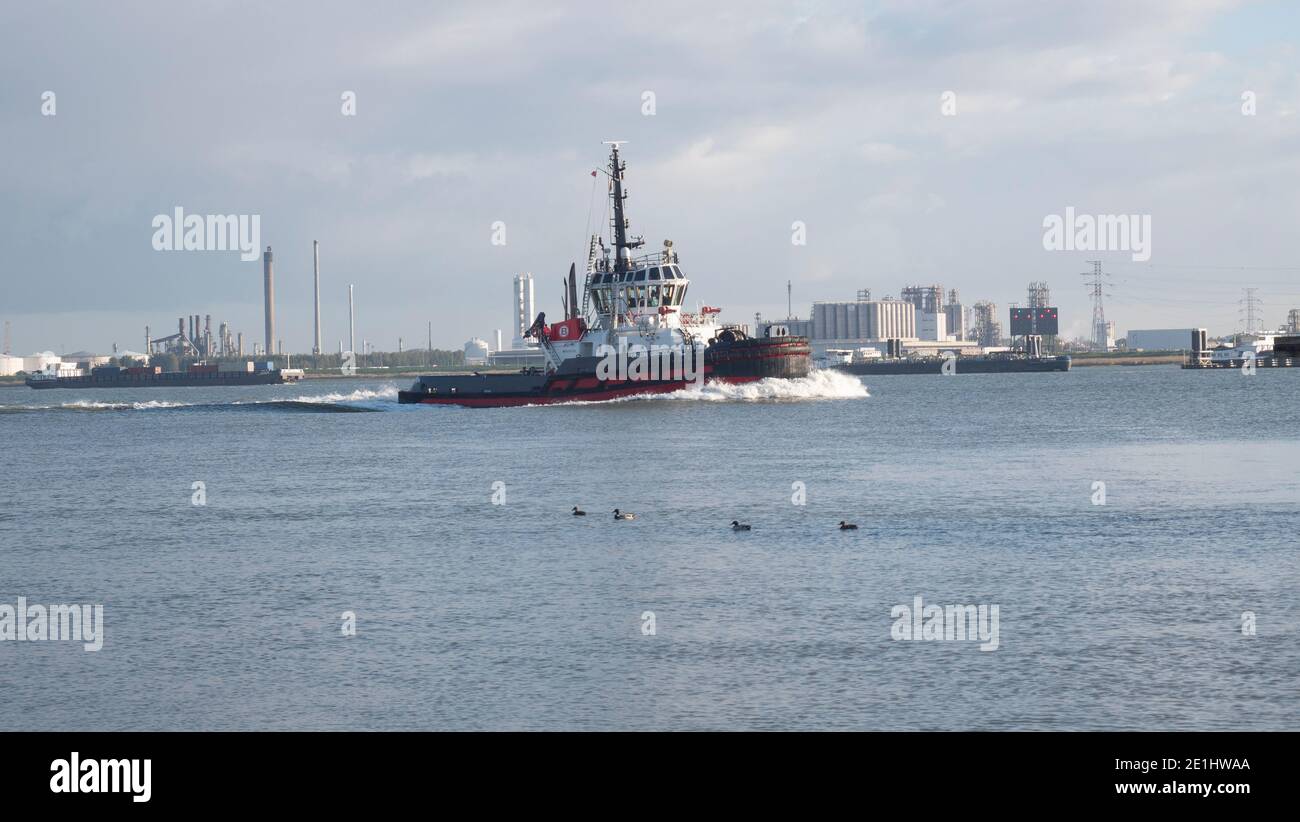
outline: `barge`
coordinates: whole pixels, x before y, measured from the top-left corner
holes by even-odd
[[[832,365],[831,367],[855,375],[932,374],[976,374],[999,373],[1056,372],[1070,371],[1071,359],[1068,355],[1031,357],[1027,356],[973,356],[881,358]]]
[[[304,375],[302,369],[274,369],[270,363],[258,364],[247,362],[232,366],[203,363],[192,364],[185,371],[165,372],[156,366],[121,367],[108,365],[95,367],[87,374],[50,371],[29,376],[25,381],[26,385],[34,389],[71,388],[140,388],[260,385],[279,384],[301,380]]]

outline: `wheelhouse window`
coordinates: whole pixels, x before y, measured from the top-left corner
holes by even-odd
[[[660,268],[654,267],[649,270],[649,280],[660,280]]]
[[[674,284],[664,284],[662,287],[662,305],[669,306],[675,305],[674,300],[674,295],[676,288]]]
[[[646,280],[646,271],[643,269],[637,271],[633,280],[637,282],[642,282]]]
[[[650,285],[649,288],[648,307],[655,308],[659,307],[660,303],[660,285]],[[666,288],[670,288],[672,286],[665,286]]]

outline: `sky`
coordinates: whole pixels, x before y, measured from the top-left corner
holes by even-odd
[[[186,3],[9,3],[0,8],[0,318],[12,323],[13,352],[142,349],[145,325],[157,336],[173,332],[181,315],[210,314],[254,341],[262,339],[262,268],[232,251],[160,251],[153,248],[154,216],[171,213],[260,215],[261,243],[274,247],[278,334],[292,352],[312,345],[312,240],[320,241],[324,349],[347,343],[347,285],[355,283],[357,334],[380,350],[424,346],[429,322],[435,347],[458,348],[471,337],[511,336],[511,278],[520,271],[536,276],[539,309],[559,314],[561,279],[605,216],[602,140],[626,140],[628,216],[651,250],[670,237],[692,282],[690,301],[723,307],[727,321],[785,316],[788,279],[796,315],[806,316],[813,301],[896,295],[905,285],[939,283],[970,303],[1024,304],[1029,281],[1048,282],[1067,336],[1087,336],[1093,307],[1083,274],[1099,259],[1107,276],[1105,312],[1119,329],[1206,326],[1216,335],[1240,328],[1243,288],[1256,288],[1266,325],[1277,326],[1300,301],[1300,259],[1292,239],[1300,202],[1300,14],[1296,4],[1226,0],[726,3],[261,3],[202,0]],[[1068,208],[1078,214],[1150,216],[1150,259],[1135,262],[1131,250],[1048,250],[1043,220]],[[344,93],[355,94],[355,115],[344,114]],[[496,223],[505,224],[505,244],[493,244]]]

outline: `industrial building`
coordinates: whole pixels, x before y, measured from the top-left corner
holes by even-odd
[[[943,301],[944,294],[942,286],[936,284],[925,286],[907,286],[902,290],[901,299],[913,305],[915,309],[916,323],[916,335],[921,341],[950,342],[960,340],[959,336],[953,334],[949,325],[949,319],[952,313]]]
[[[1126,341],[1128,350],[1135,351],[1191,351],[1194,330],[1190,328],[1180,329],[1153,329],[1131,330],[1127,333]]]
[[[973,307],[973,326],[972,333],[973,341],[984,347],[993,347],[1001,345],[1002,337],[1002,327],[997,317],[997,305],[988,301],[978,301]]]
[[[916,313],[914,304],[901,300],[856,300],[849,302],[817,301],[812,306],[812,339],[816,341],[827,340],[850,342],[865,342],[890,338],[914,339],[918,336],[916,332]]]
[[[965,320],[965,308],[960,299],[956,289],[951,289],[948,295],[948,301],[944,308],[946,329],[950,338],[959,341],[967,339],[967,330]]]
[[[0,355],[0,376],[13,376],[22,373],[30,374],[39,373],[54,373],[60,375],[70,375],[109,363],[112,358],[108,355],[100,355],[89,352],[76,352],[64,355],[57,355],[50,351],[46,351],[23,357],[11,355]]]
[[[855,301],[818,301],[813,303],[809,319],[792,318],[784,320],[758,322],[755,332],[761,337],[773,326],[782,326],[792,335],[808,337],[815,357],[825,359],[830,351],[840,352],[867,349],[884,352],[892,340],[901,340],[903,351],[932,354],[940,351],[968,349],[961,338],[965,329],[963,318],[964,308],[958,303],[956,290],[948,292],[949,300],[945,305],[942,286],[910,286],[904,289],[902,299],[872,299],[868,289],[860,290]]]

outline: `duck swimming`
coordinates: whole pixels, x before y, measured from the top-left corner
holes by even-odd
[[[735,520],[731,522],[732,531],[748,531],[752,530],[750,524],[742,524]]]
[[[858,530],[858,526],[855,524],[847,523],[844,521],[840,521],[839,526],[839,530]]]
[[[633,520],[636,515],[630,512],[622,512],[616,508],[613,512],[614,518],[617,520]]]
[[[572,515],[577,516],[587,516],[586,512],[581,510],[575,505],[572,510]]]

